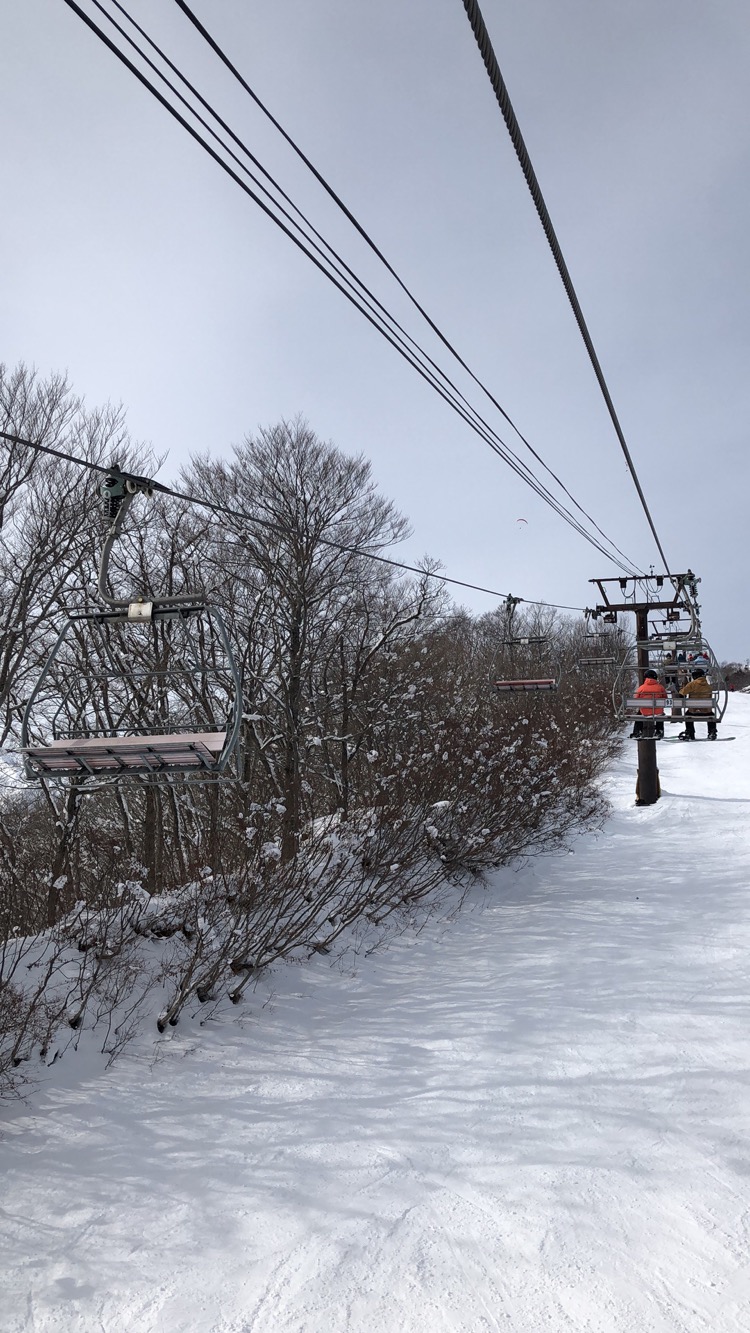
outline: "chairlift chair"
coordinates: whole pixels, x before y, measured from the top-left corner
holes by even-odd
[[[578,658],[576,662],[576,670],[585,673],[615,666],[620,662],[621,657],[611,651],[605,651],[612,644],[612,635],[605,632],[586,633],[586,639],[595,639],[600,646],[604,646],[605,650],[592,655],[585,655]]]
[[[579,658],[576,664],[578,669],[587,670],[597,669],[603,667],[609,667],[617,665],[619,659],[615,656],[611,655],[596,655],[598,656],[583,657]]]
[[[554,674],[550,675],[513,679],[494,680],[493,689],[502,693],[519,693],[552,692],[558,690],[561,679],[561,664],[557,655],[554,660]],[[543,651],[548,642],[547,636],[513,638],[502,642],[501,646],[513,648],[519,647],[536,649],[537,660],[542,665]]]
[[[172,782],[179,777],[214,781],[227,775],[238,750],[242,710],[241,678],[222,613],[198,592],[127,601],[108,594],[109,559],[135,495],[151,495],[158,484],[114,469],[100,488],[112,523],[104,542],[98,572],[98,595],[106,608],[69,614],[26,704],[20,735],[27,777],[43,781],[73,782],[89,788],[129,779]]]
[[[624,662],[613,687],[613,699],[616,716],[623,721],[647,721],[650,729],[655,719],[662,723],[684,725],[686,715],[698,719],[721,721],[727,708],[728,692],[720,665],[706,639],[694,630],[689,637],[656,635],[636,644],[635,649],[647,650],[649,655],[649,670],[654,670],[664,683],[679,673],[684,676],[683,684],[691,678],[693,670],[703,670],[711,686],[711,697],[704,699],[681,696],[678,689],[668,689],[667,699],[634,698],[633,688],[623,688],[628,677],[632,680],[639,672],[632,654]],[[672,653],[676,659],[678,652],[685,654],[685,661],[667,660]]]
[[[589,641],[593,641],[591,646],[599,651],[581,656],[576,660],[575,667],[576,671],[584,675],[600,673],[606,668],[616,667],[622,659],[622,650],[618,653],[613,651],[613,647],[620,646],[621,630],[590,630],[585,633],[584,638]],[[593,613],[587,611],[587,618]]]

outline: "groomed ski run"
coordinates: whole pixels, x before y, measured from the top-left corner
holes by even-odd
[[[316,964],[276,971],[240,1022],[233,1010],[206,1029],[180,1025],[168,1045],[146,1034],[107,1072],[92,1049],[68,1055],[30,1100],[2,1111],[2,1328],[8,1333],[525,1333],[742,1333],[750,1327],[750,997],[750,698],[732,696],[724,726],[733,746],[659,746],[662,798],[654,807],[634,808],[631,746],[610,775],[611,816],[601,833],[575,841],[569,853],[498,874],[451,923],[433,921],[348,970]]]

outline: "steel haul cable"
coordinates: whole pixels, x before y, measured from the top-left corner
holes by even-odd
[[[74,0],[63,0],[100,39],[222,168],[258,205],[348,299],[418,372],[437,391],[486,443],[502,456],[505,462],[547,503],[577,531],[607,558],[618,564],[622,563],[600,544],[543,486],[502,442],[499,449],[496,442],[500,438],[488,439],[486,425],[480,417],[481,426],[467,416],[466,411],[454,401],[444,387],[436,382],[430,371],[394,340],[392,330],[384,329],[371,310],[365,309],[319,259],[290,231],[288,226],[275,215],[270,207],[239,177],[233,169],[201,136],[151,83],[146,77],[102,31]],[[612,548],[620,552],[611,539],[605,538]],[[102,13],[98,0],[93,0]],[[470,412],[479,417],[472,407]],[[628,561],[628,566],[633,566],[634,562]],[[440,371],[441,376],[447,380],[446,376]]]
[[[553,479],[575,506],[620,556],[624,555],[575,498],[561,480],[534,448],[491,391],[475,373],[437,325],[363,226],[335,190],[260,98],[214,38],[200,21],[184,0],[174,1],[241,86],[308,169],[394,279],[406,296],[446,348],[500,413],[535,459]],[[111,0],[122,13],[127,13],[119,0]],[[623,557],[630,564],[635,563]]]
[[[670,568],[656,529],[622,429],[569,272],[512,106],[508,92],[477,0],[462,0],[468,18],[537,211],[580,331],[628,467],[665,569]]]
[[[321,544],[348,554],[352,554],[426,578],[486,594],[507,601],[511,595],[497,590],[447,576],[383,556],[365,549],[351,546],[321,536]],[[287,530],[274,522],[169,487],[157,481],[152,481],[154,490],[171,498],[208,509],[215,513],[246,521],[279,535],[287,535]],[[0,429],[0,438],[12,445],[18,445],[57,459],[74,464],[86,470],[107,476],[113,468],[89,461],[42,443],[30,440]],[[522,598],[515,598],[527,605],[546,606],[555,609],[584,612],[586,608]]]
[[[331,259],[290,214],[226,144],[200,113],[196,111],[136,43],[108,13],[99,0],[89,0],[153,71],[264,195],[271,205],[277,207],[287,223],[297,230],[323,263],[330,263],[341,282],[353,293],[353,282],[359,287],[354,303],[366,315],[361,303],[367,307],[375,327],[383,334],[378,321],[387,321],[391,327],[385,335],[408,362],[412,365],[508,466],[585,539],[592,540],[579,521],[549,490],[505,443],[465,397],[453,382],[398,322],[326,241],[246,146],[138,24],[129,19],[132,25],[205,108],[297,214],[312,234],[330,253]],[[574,500],[576,506],[630,568],[633,564]],[[597,550],[616,563],[620,562],[593,539]],[[128,15],[117,0],[113,0],[119,11]],[[445,382],[441,385],[435,382],[436,374]]]

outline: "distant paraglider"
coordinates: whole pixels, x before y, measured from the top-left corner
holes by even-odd
[[[524,518],[519,518],[515,521],[517,522],[517,526],[524,525],[528,526],[528,521]]]

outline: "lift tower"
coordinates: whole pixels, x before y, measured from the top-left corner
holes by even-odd
[[[657,574],[589,580],[599,591],[601,600],[592,613],[594,619],[601,617],[605,623],[617,624],[619,614],[630,613],[636,616],[636,667],[640,685],[650,665],[649,651],[660,646],[668,635],[650,632],[649,615],[659,611],[668,628],[689,621],[691,626],[686,635],[696,628],[698,613],[696,576],[689,570],[684,574]],[[638,737],[638,771],[637,796],[640,804],[649,805],[658,801],[660,793],[655,739],[654,734]],[[676,638],[680,638],[680,629],[672,631]]]

